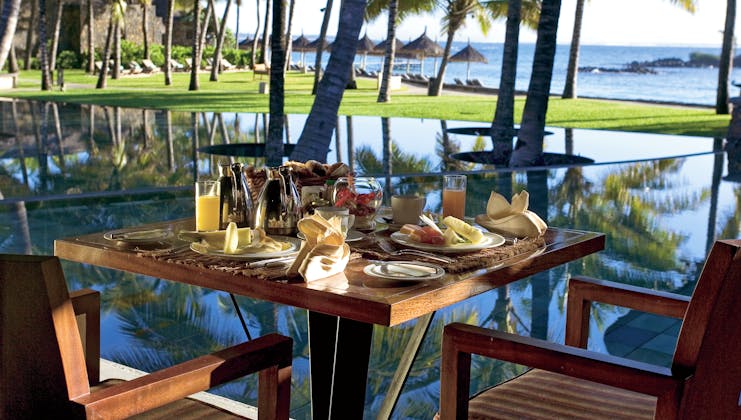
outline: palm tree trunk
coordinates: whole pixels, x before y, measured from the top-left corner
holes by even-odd
[[[232,2],[231,0],[226,0],[226,5],[222,20],[224,24],[220,27],[213,59],[214,63],[212,67],[210,81],[218,81],[218,73],[220,72],[221,66],[222,51],[226,30],[226,22],[228,17]]]
[[[112,78],[116,80],[120,78],[121,54],[121,22],[118,18],[114,24],[114,58],[111,73]]]
[[[111,9],[111,15],[109,21],[108,30],[103,54],[102,61],[101,69],[98,76],[98,80],[96,85],[96,89],[104,89],[106,86],[106,80],[109,64],[110,46],[114,28],[114,19],[113,12]]]
[[[174,8],[175,0],[168,0],[167,5],[167,12],[165,34],[165,63],[164,67],[165,85],[169,87],[172,83],[172,76],[171,78],[172,70],[171,66],[172,52],[172,34],[173,28]]]
[[[34,41],[33,37],[35,33],[34,29],[38,18],[38,0],[31,0],[31,14],[29,18],[29,24],[27,29],[26,46],[25,56],[24,63],[24,70],[31,70],[31,63],[33,55]]]
[[[95,69],[94,65],[95,59],[94,26],[94,7],[93,0],[88,0],[87,3],[87,51],[88,55],[87,72],[89,74],[94,74]]]
[[[519,167],[528,166],[539,163],[542,159],[543,141],[544,132],[556,46],[556,37],[560,12],[561,0],[544,0],[542,4],[534,56],[532,73],[517,142],[510,161],[510,167]]]
[[[0,70],[5,67],[5,63],[12,49],[13,43],[13,39],[15,35],[18,19],[21,0],[4,0],[2,6],[2,11],[0,15]]]
[[[292,30],[294,13],[295,5],[295,0],[290,0],[288,11],[287,23],[286,32],[286,49],[285,54],[286,58],[284,67],[284,71],[288,71],[291,63],[292,47]]]
[[[10,53],[8,59],[8,72],[11,73],[17,73],[19,70],[19,65],[17,59],[15,46],[11,44]]]
[[[49,65],[49,59],[47,46],[47,28],[46,5],[46,0],[39,0],[39,41],[40,55],[41,77],[41,89],[45,91],[52,89],[52,84]]]
[[[54,25],[52,43],[50,53],[50,71],[54,71],[56,68],[56,60],[59,43],[60,30],[61,28],[62,15],[64,4],[63,0],[57,0],[57,6]]]
[[[455,33],[455,30],[449,30],[443,55],[437,76],[434,83],[432,93],[431,91],[430,96],[440,96],[442,92],[442,89],[444,82],[445,71],[449,60],[450,54]]]
[[[236,14],[235,35],[235,45],[238,50],[240,48],[239,43],[239,36],[240,18],[241,0],[235,0],[236,2]]]
[[[200,66],[200,53],[199,49],[200,43],[200,4],[199,0],[194,0],[193,13],[193,30],[192,53],[192,61],[190,82],[189,89],[191,91],[195,91],[199,90],[199,84],[198,73]]]
[[[390,85],[393,67],[395,59],[396,45],[396,26],[398,7],[398,0],[389,0],[388,9],[388,15],[387,32],[382,79],[377,102],[390,102]]]
[[[337,36],[332,50],[326,72],[319,85],[313,105],[301,135],[293,152],[290,157],[292,160],[305,161],[311,159],[326,161],[332,134],[335,128],[338,111],[356,52],[359,35],[367,2],[363,0],[344,0],[340,12]]]
[[[562,98],[567,99],[573,99],[577,97],[577,89],[578,61],[579,55],[581,27],[582,29],[583,12],[585,0],[577,0],[574,20],[574,24],[569,56],[569,60],[566,79]]]
[[[515,135],[514,126],[514,106],[517,64],[522,2],[521,0],[509,0],[508,7],[505,37],[502,60],[502,65],[497,102],[494,119],[492,123],[491,134],[494,145],[501,144],[508,142],[508,157],[511,152],[512,139]]]
[[[142,32],[143,40],[144,58],[148,60],[150,59],[150,53],[148,29],[148,14],[149,4],[143,2],[141,3],[142,9]]]
[[[729,77],[732,67],[732,63],[736,9],[736,0],[727,0],[727,6],[723,38],[723,42],[719,66],[719,71],[716,101],[716,114],[729,114],[728,100],[729,96],[728,89]]]
[[[257,52],[258,40],[260,29],[260,21],[261,23],[260,14],[260,0],[256,0],[256,5],[255,9],[256,15],[256,27],[252,42],[251,60],[251,64],[254,68],[255,64],[257,64]]]
[[[267,53],[269,42],[268,38],[269,34],[268,29],[270,25],[271,0],[266,0],[266,4],[264,21],[263,30],[263,35],[261,45],[260,57],[259,62],[267,65],[268,56],[267,58]]]
[[[214,11],[213,6],[212,0],[208,5],[206,9],[205,15],[200,30],[199,42],[198,51],[198,63],[201,63],[203,56],[203,52],[205,45],[206,38],[208,31],[208,25],[211,18]]]
[[[315,68],[314,81],[312,91],[312,95],[316,95],[319,83],[322,76],[322,55],[330,18],[331,16],[331,11],[333,7],[333,0],[327,0],[324,12],[324,15],[317,44],[317,48],[315,57]]]
[[[273,0],[273,14],[271,48],[270,97],[269,101],[270,115],[265,154],[267,166],[278,166],[282,163],[283,151],[284,107],[284,71],[286,38],[285,34],[286,20],[286,0]]]

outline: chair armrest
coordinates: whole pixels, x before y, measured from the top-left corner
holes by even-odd
[[[657,413],[665,407],[676,407],[685,378],[672,377],[671,369],[592,352],[582,349],[459,323],[453,323],[445,327],[443,337],[441,373],[441,409],[442,419],[453,418],[451,411],[461,413],[460,409],[467,406],[470,376],[470,354],[475,354],[557,373],[658,397]]]
[[[70,293],[70,297],[77,320],[78,328],[80,332],[84,352],[89,384],[97,384],[100,380],[100,292],[90,289],[81,289]]]
[[[565,343],[570,346],[586,348],[588,339],[591,302],[599,302],[655,314],[682,319],[686,311],[690,297],[672,293],[664,292],[608,281],[579,276],[575,276],[569,279],[567,304],[566,333]]]
[[[156,408],[198,392],[207,390],[215,386],[252,373],[260,372],[258,411],[274,413],[276,418],[288,418],[293,339],[276,334],[269,334],[251,341],[244,343],[204,356],[125,382],[74,399],[77,409],[84,411],[87,418],[124,418]]]

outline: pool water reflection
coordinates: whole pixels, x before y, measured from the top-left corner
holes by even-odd
[[[471,299],[436,314],[393,415],[397,418],[432,417],[438,406],[440,336],[445,323],[460,321],[563,342],[565,285],[568,277],[576,273],[690,295],[708,248],[715,238],[738,238],[740,186],[726,179],[726,159],[721,140],[551,128],[546,141],[546,151],[591,157],[596,164],[512,172],[507,169],[471,165],[447,159],[449,152],[490,148],[490,140],[474,136],[444,135],[443,128],[475,125],[465,122],[355,117],[341,117],[339,133],[327,161],[350,162],[357,172],[378,177],[389,193],[424,192],[430,211],[440,211],[441,170],[468,172],[467,216],[483,213],[490,191],[495,190],[506,196],[526,188],[531,194],[531,208],[551,225],[606,232],[608,245],[601,253]],[[0,205],[0,253],[53,253],[53,239],[193,215],[192,184],[195,177],[216,176],[218,157],[198,152],[198,147],[214,144],[261,141],[266,120],[261,114],[199,114],[0,101]],[[155,370],[245,339],[228,296],[214,291],[121,272],[65,262],[64,266],[71,289],[91,287],[103,292],[102,354],[105,358],[144,370]],[[594,309],[590,343],[592,349],[664,364],[669,362],[678,325],[652,319],[647,326],[637,324],[642,315],[598,304]],[[307,312],[246,298],[239,299],[253,336],[275,331],[294,337],[294,381],[291,417],[309,419]],[[412,326],[411,322],[395,328],[375,327],[366,399],[368,419],[376,416]],[[476,359],[472,391],[515,374],[517,367]],[[255,402],[257,382],[252,378],[221,387],[217,392],[237,400]],[[288,141],[294,142],[305,116],[290,116]],[[262,166],[261,158],[247,157],[235,160]]]

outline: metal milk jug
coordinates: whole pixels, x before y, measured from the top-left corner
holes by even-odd
[[[264,229],[267,234],[293,236],[297,234],[297,222],[302,218],[302,210],[298,191],[292,177],[291,168],[287,166],[282,166],[277,168],[266,168],[267,179],[259,196],[255,213],[255,227]]]

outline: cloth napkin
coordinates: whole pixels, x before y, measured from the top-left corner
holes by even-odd
[[[514,195],[510,203],[501,195],[495,192],[491,193],[487,206],[486,214],[476,216],[475,220],[482,226],[492,231],[509,236],[520,238],[528,237],[535,238],[544,234],[547,228],[546,223],[536,214],[528,209],[529,203],[529,193],[524,190],[519,193]]]
[[[350,257],[350,246],[346,244],[341,228],[341,219],[337,217],[332,217],[328,220],[316,213],[300,220],[297,225],[299,230],[305,237],[295,261],[288,270],[288,276],[301,275],[306,283],[333,275],[344,271]]]

